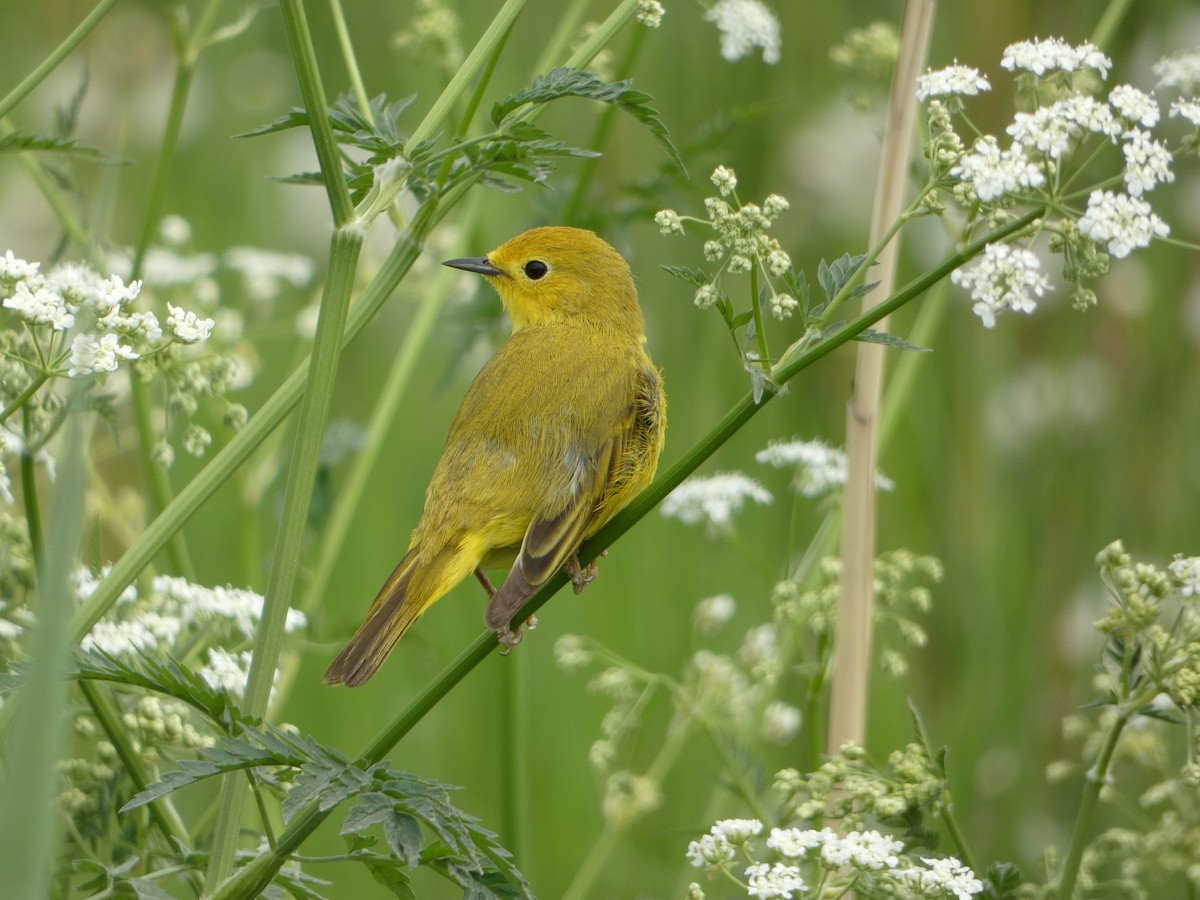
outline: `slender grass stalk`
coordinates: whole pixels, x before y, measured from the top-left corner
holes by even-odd
[[[1061,900],[1072,900],[1083,854],[1090,838],[1096,809],[1102,788],[1107,781],[1111,762],[1121,734],[1128,723],[1130,717],[1126,710],[1131,708],[1135,709],[1152,698],[1146,697],[1137,706],[1125,705],[1120,707],[1100,750],[1095,764],[1088,772],[1068,850],[1063,862],[1062,869],[1053,895]]]
[[[82,22],[20,82],[6,95],[0,101],[0,119],[10,112],[30,93],[49,76],[68,55],[90,34],[116,3],[116,0],[101,0]]]
[[[40,508],[38,500],[35,465],[35,452],[30,445],[29,434],[31,410],[27,405],[23,410],[25,445],[20,458],[21,493],[30,541],[30,545],[35,565],[40,564],[44,556]]]
[[[329,0],[329,6],[347,74],[360,111],[365,116],[370,116],[370,101],[362,77],[347,26],[341,0]]]
[[[696,445],[581,547],[577,558],[586,566],[642,518],[779,393],[771,388],[758,403],[748,392]],[[984,250],[988,244],[1010,236],[1034,224],[1046,211],[1039,207],[948,255],[939,265],[933,267],[869,311],[848,322],[819,343],[795,354],[775,368],[775,380],[782,385],[878,321],[921,295],[932,286]],[[478,636],[420,690],[417,696],[365,747],[358,759],[363,764],[378,762],[465,677],[498,647],[495,633],[487,631]],[[213,896],[222,900],[247,900],[261,892],[289,857],[332,811],[313,802],[299,810],[280,834],[275,848],[255,858],[218,887]],[[524,619],[536,612],[569,581],[561,571],[525,604],[514,619]]]
[[[56,485],[48,512],[47,543],[38,573],[37,624],[31,636],[29,665],[21,694],[10,698],[7,705],[17,704],[12,714],[10,739],[3,742],[3,778],[0,782],[0,872],[4,873],[4,895],[28,899],[49,896],[47,883],[57,851],[59,811],[55,798],[59,781],[58,765],[65,742],[67,699],[67,656],[70,640],[67,625],[74,598],[68,578],[77,564],[83,525],[86,426],[90,418],[82,398],[92,379],[79,379],[65,401],[69,414],[58,464]]]
[[[847,409],[847,440],[848,478],[842,501],[841,589],[835,630],[827,750],[832,755],[846,740],[865,744],[873,614],[875,535],[875,480],[877,445],[877,420],[883,379],[884,347],[863,341],[857,348],[854,387]],[[899,55],[893,80],[882,157],[877,181],[870,242],[876,245],[894,222],[901,220],[916,104],[912,86],[925,63],[935,7],[934,0],[909,0],[905,7]],[[883,293],[892,292],[898,257],[898,238],[891,239],[879,254],[876,272]]]
[[[574,0],[563,9],[553,33],[543,46],[542,52],[533,68],[533,72],[542,73],[547,71],[566,55],[566,49],[579,32],[582,22],[590,4],[588,0]]]

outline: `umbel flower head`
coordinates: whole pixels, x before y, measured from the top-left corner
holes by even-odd
[[[1113,62],[1090,43],[1075,46],[1054,37],[1016,43],[1005,49],[1000,66],[1017,75],[1019,94],[1030,99],[1030,109],[1017,112],[1002,137],[979,133],[966,116],[964,100],[990,88],[987,79],[976,70],[958,63],[918,78],[917,99],[927,102],[932,143],[928,153],[931,178],[930,194],[923,201],[927,209],[940,210],[937,194],[947,190],[968,212],[967,228],[1009,222],[1024,209],[1043,208],[1046,212],[1039,220],[1001,246],[989,245],[981,259],[954,273],[953,281],[969,292],[975,312],[986,327],[993,327],[1003,312],[1033,313],[1040,299],[1051,291],[1051,281],[1031,243],[1045,235],[1048,251],[1064,255],[1063,278],[1074,285],[1073,302],[1079,309],[1093,304],[1096,295],[1084,283],[1106,272],[1111,258],[1120,259],[1170,233],[1169,227],[1152,209],[1149,196],[1157,187],[1174,181],[1172,150],[1152,133],[1164,119],[1156,96],[1128,84],[1117,84],[1105,93],[1104,84]],[[1159,84],[1190,85],[1180,58],[1158,64]],[[1200,107],[1185,99],[1172,105],[1171,114],[1200,127]],[[961,113],[976,137],[969,145],[954,131],[953,116]],[[1084,162],[1102,179],[1091,187],[1080,185]]]

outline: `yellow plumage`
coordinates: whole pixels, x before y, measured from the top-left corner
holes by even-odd
[[[325,674],[325,681],[355,686],[372,677],[405,631],[426,609],[476,569],[516,558],[507,578],[491,598],[485,620],[506,641],[514,640],[509,624],[528,598],[574,555],[580,544],[648,485],[653,478],[664,439],[665,401],[658,373],[645,350],[644,322],[630,270],[618,252],[592,232],[568,227],[542,227],[521,234],[481,259],[448,260],[447,265],[483,274],[496,289],[513,322],[513,333],[474,379],[451,426],[444,451],[428,489],[424,509],[406,554],[381,590],[361,627]]]

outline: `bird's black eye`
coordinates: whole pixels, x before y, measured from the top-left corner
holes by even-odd
[[[539,260],[532,260],[525,265],[524,272],[529,279],[534,280],[538,280],[545,276],[549,270],[547,264]]]

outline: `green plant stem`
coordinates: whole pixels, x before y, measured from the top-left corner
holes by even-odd
[[[580,27],[589,6],[589,0],[572,0],[559,17],[555,30],[543,47],[542,51],[532,71],[539,73],[544,73],[553,67],[565,55],[566,49],[572,40],[579,32]]]
[[[110,743],[114,747],[137,791],[144,791],[156,780],[143,760],[141,754],[135,749],[127,728],[121,723],[121,714],[108,691],[95,682],[81,678],[78,682],[81,691]],[[174,842],[182,848],[191,848],[192,840],[184,824],[169,796],[159,796],[147,804],[151,820],[166,839],[168,846]],[[195,886],[199,887],[202,883],[197,870],[188,869],[195,877]]]
[[[763,322],[759,292],[758,269],[752,264],[750,274],[752,301],[751,305],[755,330],[755,336],[759,355],[758,365],[769,378],[771,363]]]
[[[49,177],[35,155],[27,151],[23,151],[17,155],[18,161],[30,179],[45,198],[64,230],[78,246],[85,248],[89,246],[90,237],[78,219],[57,183]],[[4,121],[0,120],[0,136],[7,136],[13,133],[13,129]]]
[[[366,117],[370,118],[370,102],[357,61],[347,26],[341,0],[329,0],[329,6],[338,42],[346,68],[348,77],[360,111]]]
[[[13,414],[24,407],[27,402],[51,376],[45,372],[40,372],[13,401],[9,406],[0,411],[0,426]]]
[[[1101,17],[1091,36],[1091,41],[1102,49],[1110,46],[1113,38],[1132,4],[1132,0],[1111,0]]]
[[[36,480],[35,461],[35,451],[31,446],[30,435],[30,410],[27,405],[23,410],[25,445],[20,458],[21,486],[22,500],[26,518],[32,555],[36,566],[42,562],[44,553],[41,519]]]
[[[589,64],[595,57],[613,38],[620,29],[634,16],[640,0],[622,0],[621,4],[601,23],[591,35],[567,60],[564,65],[570,68],[581,68]]]
[[[70,412],[58,464],[57,479],[48,514],[47,543],[38,573],[37,624],[30,637],[29,661],[21,694],[9,697],[5,711],[15,704],[11,719],[11,739],[0,742],[4,754],[0,780],[0,872],[4,873],[4,894],[11,897],[36,898],[50,896],[47,881],[57,854],[59,762],[64,745],[67,702],[67,656],[70,642],[67,624],[74,599],[68,578],[78,563],[83,524],[85,473],[84,453],[88,411],[83,398],[92,381],[83,377],[74,383],[64,403]]]
[[[470,83],[492,56],[493,52],[503,39],[525,5],[526,0],[507,0],[431,108],[412,133],[407,143],[411,146],[432,138],[444,122],[467,89]]]
[[[1130,719],[1126,709],[1137,708],[1127,705],[1118,709],[1118,714],[1111,726],[1097,757],[1095,765],[1088,771],[1070,844],[1054,894],[1060,900],[1071,900],[1078,875],[1084,851],[1090,838],[1093,822],[1101,791],[1108,778],[1109,767],[1121,734]]]
[[[577,555],[582,566],[593,560],[642,518],[779,393],[770,388],[758,404],[749,392],[697,444],[582,546]],[[1042,206],[956,251],[875,307],[839,328],[817,344],[791,354],[791,358],[776,368],[775,376],[780,386],[884,317],[912,300],[982,251],[987,244],[1001,240],[1029,226],[1046,212]],[[417,696],[370,742],[358,758],[364,766],[382,760],[401,739],[462,680],[498,647],[495,633],[488,630],[478,636],[420,690]],[[212,896],[225,900],[247,900],[262,891],[296,848],[320,825],[332,810],[321,810],[316,802],[300,809],[279,836],[277,846],[233,874]],[[528,601],[514,619],[524,619],[535,613],[569,581],[561,571]]]
[[[570,224],[578,222],[600,161],[599,156],[582,160],[573,190],[564,208],[561,221]],[[616,121],[618,107],[607,103],[599,114],[591,137],[585,147],[597,153],[607,144]],[[632,70],[648,29],[636,28],[617,72],[616,80],[627,78]]]
[[[607,819],[599,836],[592,846],[563,895],[563,900],[579,900],[594,895],[592,889],[605,868],[605,864],[632,822],[620,823]],[[645,777],[656,784],[661,784],[662,780],[678,760],[687,742],[691,730],[686,720],[681,720],[672,725],[665,742],[646,771]]]
[[[163,512],[174,498],[167,471],[153,459],[153,447],[156,442],[153,405],[148,384],[141,383],[136,376],[130,378],[130,397],[139,438],[138,443],[143,470],[149,491],[151,516],[156,517]],[[167,556],[174,573],[191,581],[196,580],[189,550],[181,532],[176,532],[166,544]]]
[[[117,0],[101,0],[89,15],[49,54],[20,82],[6,95],[0,101],[0,118],[6,116],[22,100],[47,78],[58,66],[94,29],[115,4]]]

